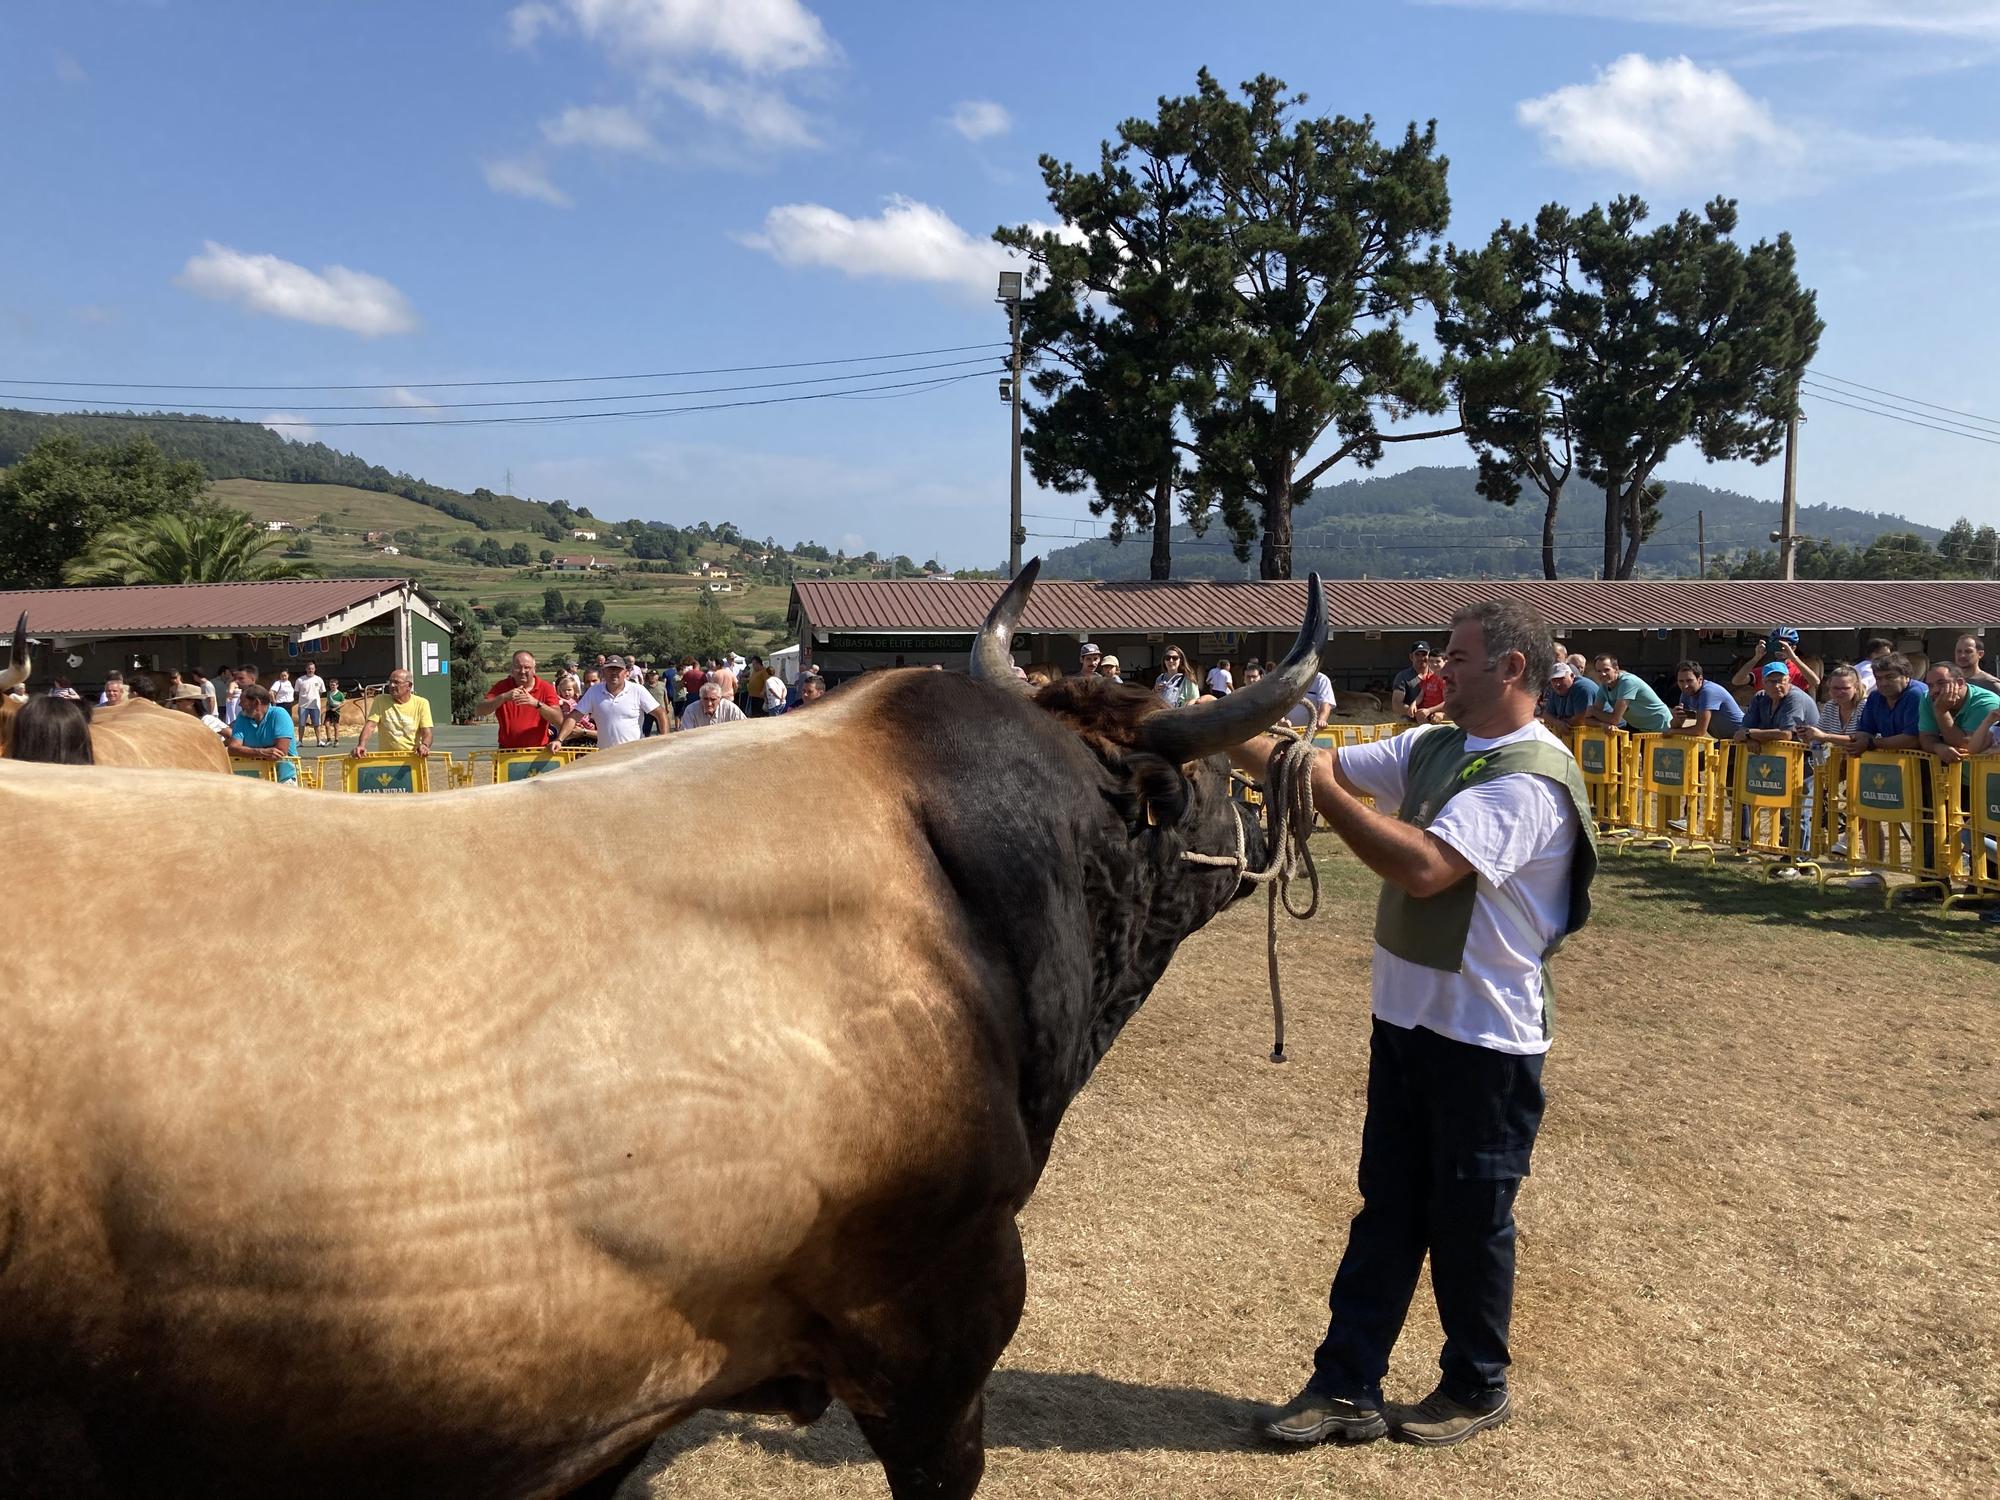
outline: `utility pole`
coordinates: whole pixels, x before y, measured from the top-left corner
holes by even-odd
[[[1705,518],[1705,510],[1698,509],[1697,515],[1698,533],[1698,557],[1699,561],[1698,578],[1706,579]]]
[[[1795,553],[1797,537],[1797,507],[1796,484],[1798,433],[1801,418],[1795,410],[1788,422],[1779,538],[1779,578],[1789,581],[1795,578]]]
[[[1022,410],[1021,394],[1023,273],[1003,270],[999,276],[997,300],[1008,308],[1010,327],[1010,378],[1001,384],[1001,394],[1011,407],[1011,449],[1008,578],[1016,577],[1020,571],[1022,545],[1025,538],[1022,513],[1021,442]]]

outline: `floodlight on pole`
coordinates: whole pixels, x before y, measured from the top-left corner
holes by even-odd
[[[1009,379],[1002,383],[1002,396],[1011,408],[1011,444],[1009,556],[1008,575],[1010,579],[1018,574],[1021,564],[1021,551],[1025,536],[1022,514],[1021,447],[1021,380],[1022,346],[1021,304],[1024,293],[1024,273],[1004,270],[999,273],[996,301],[1008,308],[1011,350]]]

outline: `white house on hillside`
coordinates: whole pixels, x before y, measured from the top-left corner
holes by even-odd
[[[573,539],[587,540],[594,541],[598,539],[598,534],[595,530],[573,529],[571,533]]]
[[[583,557],[573,556],[558,556],[552,565],[557,572],[574,572],[598,570],[604,566],[597,561],[594,556]]]

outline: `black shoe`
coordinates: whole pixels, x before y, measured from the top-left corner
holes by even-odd
[[[1504,1389],[1474,1405],[1454,1399],[1439,1389],[1414,1406],[1392,1403],[1387,1410],[1391,1433],[1396,1440],[1429,1447],[1451,1446],[1464,1441],[1480,1431],[1503,1423],[1511,1417],[1511,1398]]]
[[[1363,1443],[1388,1435],[1389,1426],[1381,1410],[1374,1406],[1325,1395],[1308,1386],[1283,1407],[1262,1409],[1255,1424],[1260,1435],[1283,1444],[1309,1445],[1327,1442]]]

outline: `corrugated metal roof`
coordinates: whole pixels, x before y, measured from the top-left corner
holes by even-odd
[[[407,580],[394,578],[350,578],[180,585],[68,588],[0,593],[0,632],[11,632],[14,621],[26,610],[31,636],[299,629],[331,615],[403,588]]]
[[[1341,580],[1324,581],[1333,631],[1435,630],[1463,605],[1497,597],[1525,598],[1558,629],[1685,627],[1759,630],[1782,624],[1802,629],[1923,628],[1969,626],[2000,622],[2000,583],[1979,581],[1795,581]],[[1304,613],[1304,582],[1085,582],[1056,580],[1037,583],[1020,627],[1028,632],[1290,631]],[[1005,586],[999,581],[829,581],[795,582],[791,605],[817,632],[975,631]]]

